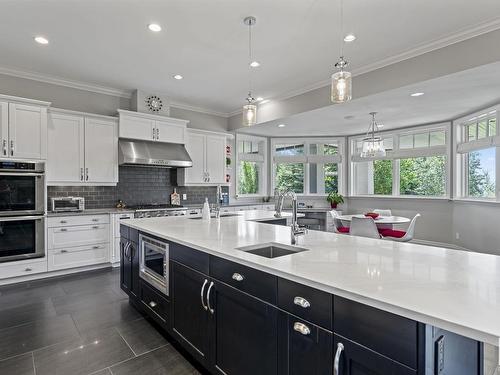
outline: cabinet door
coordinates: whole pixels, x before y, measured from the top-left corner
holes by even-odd
[[[155,121],[156,133],[156,140],[160,142],[177,143],[185,144],[185,134],[186,130],[185,126],[181,126],[176,124],[172,124],[168,122],[164,121]]]
[[[16,158],[39,159],[45,159],[47,155],[47,109],[43,107],[13,103],[9,103],[9,136],[10,156]]]
[[[136,116],[121,115],[119,125],[119,137],[124,138],[146,140],[155,140],[155,134],[153,133],[155,128],[155,121],[147,118],[136,117]]]
[[[187,350],[199,361],[206,366],[208,365],[209,343],[210,345],[209,332],[209,314],[202,304],[202,300],[205,296],[209,285],[209,280],[207,276],[175,262],[171,262],[171,274],[170,278],[171,284],[172,309],[171,314],[173,334],[176,338],[183,346]]]
[[[208,183],[216,183],[220,184],[225,183],[225,150],[226,142],[224,137],[212,136],[206,136],[206,150],[205,148],[206,156],[206,171],[208,175],[209,179]]]
[[[131,265],[132,263],[129,255],[129,251],[128,246],[129,241],[126,237],[121,237],[120,242],[120,285],[122,290],[129,295],[131,294],[132,284],[132,269]]]
[[[200,134],[192,133],[188,133],[187,137],[187,141],[186,148],[192,160],[193,164],[192,168],[185,168],[184,170],[186,183],[205,183],[205,136]]]
[[[279,329],[278,344],[279,356],[279,375],[332,375],[332,354],[333,334],[330,332],[308,322],[301,320],[294,316],[284,312],[280,312],[279,317]]]
[[[344,338],[334,334],[334,353],[331,354],[334,356],[334,368],[335,366],[335,359],[338,358],[338,372],[333,371],[335,375],[417,375],[416,371],[407,367],[384,356]]]
[[[85,118],[85,179],[87,182],[110,183],[116,183],[118,180],[118,143],[117,126],[116,122],[90,118]]]
[[[0,102],[0,148],[0,154],[3,158],[9,156],[9,146],[8,123],[8,102]]]
[[[211,356],[215,371],[221,374],[258,375],[276,374],[278,358],[277,352],[278,344],[278,312],[276,308],[249,295],[226,285],[218,282],[206,298],[215,312],[211,315],[213,334],[212,351]]]
[[[48,182],[83,182],[84,178],[84,117],[53,113],[49,115],[48,134],[48,143],[47,174]]]

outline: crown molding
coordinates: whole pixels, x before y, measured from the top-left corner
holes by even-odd
[[[2,66],[0,66],[0,74],[38,81],[40,82],[82,90],[102,94],[130,99],[132,96],[132,91],[118,89],[74,80],[65,79],[58,77],[41,73],[23,70]]]
[[[220,117],[227,118],[231,115],[230,114],[225,112],[220,112],[201,107],[195,106],[180,102],[175,101],[171,101],[170,103],[170,107],[178,108],[179,109],[192,111]]]

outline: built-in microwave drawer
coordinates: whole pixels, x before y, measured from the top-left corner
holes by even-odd
[[[108,213],[103,215],[85,215],[63,216],[54,216],[48,218],[48,227],[62,227],[71,226],[86,225],[105,224],[109,224],[109,217]]]
[[[48,270],[50,271],[91,265],[109,262],[109,243],[95,245],[58,249],[53,249],[48,251]]]
[[[48,233],[48,249],[57,249],[91,245],[99,243],[105,243],[109,242],[109,224],[97,224],[95,225],[87,225],[57,228],[49,228]]]

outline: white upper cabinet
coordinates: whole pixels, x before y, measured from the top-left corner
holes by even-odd
[[[209,132],[205,132],[197,130],[187,129],[186,148],[193,162],[193,167],[189,168],[178,169],[178,181],[179,186],[188,185],[226,184],[225,177],[226,174],[225,159],[226,135]]]
[[[4,158],[21,159],[46,159],[47,155],[47,106],[51,103],[6,96],[0,96],[0,116],[0,157]]]
[[[143,140],[171,143],[177,143],[184,144],[186,141],[186,129],[188,121],[184,120],[136,112],[122,110],[118,110],[119,114],[119,137],[123,138]]]
[[[75,112],[55,110],[50,112],[49,121],[49,131],[47,170],[48,185],[62,185],[66,184],[79,185],[85,184],[100,185],[112,185],[118,183],[118,125],[117,120],[110,117],[79,114]]]
[[[85,118],[85,169],[86,181],[95,183],[106,182],[118,182],[118,138],[117,125],[115,121],[109,121],[92,118]]]

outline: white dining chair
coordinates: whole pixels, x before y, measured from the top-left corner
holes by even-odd
[[[372,238],[381,238],[376,225],[373,219],[369,217],[359,217],[353,216],[350,227],[350,235],[357,236],[367,237]]]
[[[377,213],[381,216],[392,216],[392,211],[389,209],[374,209],[373,212],[376,213]]]
[[[416,214],[410,223],[407,230],[405,231],[389,229],[385,229],[380,231],[383,238],[399,242],[407,242],[411,241],[414,237],[414,232],[417,219],[422,215]]]
[[[335,233],[348,234],[351,228],[343,226],[342,222],[339,218],[339,214],[336,210],[332,210],[331,209],[330,214],[333,220],[333,224]]]

